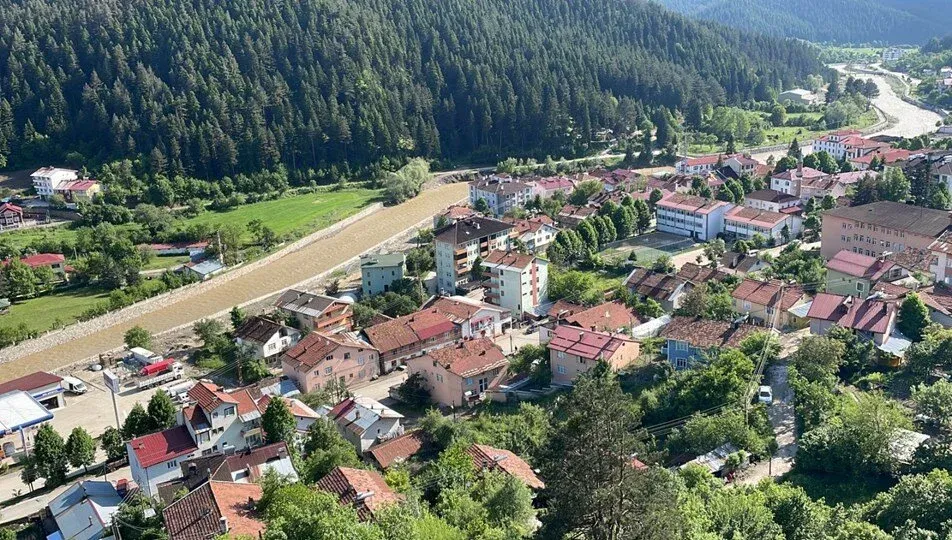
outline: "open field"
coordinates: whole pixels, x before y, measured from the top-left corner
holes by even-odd
[[[56,321],[65,324],[69,324],[73,322],[85,311],[97,303],[108,298],[108,292],[98,287],[77,287],[44,295],[15,303],[10,308],[8,313],[0,316],[0,327],[15,327],[24,322],[31,330],[45,331],[51,329]]]
[[[190,261],[190,257],[186,255],[180,255],[176,256],[156,256],[147,264],[143,266],[142,270],[145,271],[155,270],[170,269],[177,267]]]
[[[765,139],[759,146],[768,146],[788,144],[795,138],[801,141],[818,137],[836,130],[812,130],[807,126],[781,126],[768,128],[765,133]],[[837,129],[862,129],[876,124],[878,117],[875,111],[871,109],[862,115],[858,122]],[[692,154],[709,154],[724,151],[724,143],[715,144],[691,144],[687,150]],[[818,112],[808,112],[806,113],[788,113],[788,119],[807,119],[812,122],[823,116]],[[769,115],[765,112],[761,114],[766,120]]]
[[[240,206],[232,210],[221,212],[208,212],[181,222],[182,227],[197,224],[220,225],[226,223],[236,223],[242,226],[255,219],[260,219],[278,235],[283,236],[301,237],[308,233],[324,228],[356,213],[362,208],[375,201],[380,195],[380,191],[365,189],[349,189],[341,191],[322,192],[291,196],[279,199]]]
[[[67,224],[58,226],[42,227],[12,230],[7,232],[0,233],[0,242],[7,243],[15,248],[20,249],[39,242],[60,243],[64,241],[71,242],[76,238],[76,231]]]

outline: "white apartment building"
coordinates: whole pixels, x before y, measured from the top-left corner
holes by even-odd
[[[509,242],[513,226],[507,223],[490,218],[474,217],[458,221],[435,232],[435,256],[438,291],[444,294],[454,294],[457,287],[470,281],[473,264],[477,259],[485,259],[494,250],[506,251],[510,248]]]
[[[530,255],[514,252],[497,251],[490,254],[482,263],[490,275],[489,288],[486,296],[489,301],[509,310],[516,316],[534,313],[539,305],[547,301],[548,277],[548,261]]]
[[[725,233],[741,239],[749,239],[758,234],[766,238],[773,239],[779,243],[783,243],[783,228],[787,227],[788,239],[794,239],[800,233],[801,225],[801,219],[797,216],[766,210],[736,206],[727,212],[724,219],[725,225]]]
[[[698,175],[711,172],[716,169],[719,161],[724,166],[730,167],[737,175],[748,174],[753,174],[759,162],[747,156],[738,153],[736,154],[715,154],[691,158],[687,157],[678,161],[675,165],[676,173],[684,175]]]
[[[508,211],[517,208],[521,208],[534,197],[533,186],[517,181],[506,175],[493,175],[469,182],[469,202],[474,208],[478,200],[482,199],[486,201],[490,210],[496,217],[500,217]]]
[[[722,201],[711,200],[696,196],[678,193],[672,193],[660,200],[656,206],[657,220],[657,230],[705,241],[713,238],[724,230],[724,214],[735,205]]]
[[[78,171],[53,167],[44,167],[31,174],[31,178],[33,186],[37,194],[43,199],[47,199],[69,182],[73,182],[79,179]]]

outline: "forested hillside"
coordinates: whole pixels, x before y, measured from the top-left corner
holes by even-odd
[[[952,5],[946,0],[656,0],[663,5],[696,18],[715,21],[737,28],[759,32],[765,34],[800,38],[817,42],[858,43],[879,42],[897,44],[920,44],[932,37],[945,35],[952,26]]]
[[[717,104],[767,97],[769,90],[788,86],[821,69],[810,49],[789,41],[747,36],[725,28],[712,28],[639,0],[147,0],[0,0],[0,154],[7,154],[10,167],[56,162],[73,151],[71,163],[98,162],[122,156],[144,155],[155,170],[212,177],[285,165],[292,167],[360,166],[386,158],[413,155],[458,158],[512,151],[571,155],[599,127],[630,127],[642,119],[646,107],[681,108],[692,101]]]

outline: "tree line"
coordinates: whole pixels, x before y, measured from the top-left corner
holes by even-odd
[[[286,166],[290,169],[346,169],[406,156],[457,158],[505,152],[575,155],[600,127],[627,133],[658,108],[681,109],[693,101],[717,105],[763,98],[822,69],[813,51],[805,45],[697,23],[649,4],[607,0],[553,3],[530,0],[468,4],[422,0],[344,2],[329,0],[221,3],[210,0],[104,4],[90,0],[55,2],[3,0],[0,42],[0,152],[13,167],[57,160],[100,163],[133,156],[147,161],[156,173],[212,178]]]

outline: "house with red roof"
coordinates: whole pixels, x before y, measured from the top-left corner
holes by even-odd
[[[366,328],[362,331],[370,344],[379,351],[381,373],[388,373],[407,359],[453,344],[462,337],[462,325],[456,322],[449,316],[434,308],[427,308],[414,313],[382,322]]]
[[[365,521],[370,520],[374,514],[386,506],[399,503],[403,498],[400,494],[393,492],[378,472],[370,470],[336,467],[329,474],[322,478],[315,484],[316,488],[336,496],[340,505],[355,509],[360,520]]]
[[[909,271],[897,264],[884,255],[870,256],[843,249],[836,253],[827,263],[826,292],[841,295],[856,296],[865,298],[870,294],[876,284],[881,281],[894,281],[908,275]]]
[[[572,384],[579,375],[588,371],[600,361],[606,361],[614,370],[622,369],[634,363],[640,354],[640,346],[638,342],[624,335],[597,331],[566,325],[560,325],[555,328],[548,345],[553,384]]]
[[[385,469],[394,464],[402,463],[414,456],[422,450],[425,444],[425,437],[422,430],[417,429],[376,445],[370,449],[369,454],[381,469]]]
[[[912,151],[903,149],[893,148],[886,147],[848,160],[856,171],[864,171],[869,170],[874,159],[885,167],[894,167],[901,166],[913,153]]]
[[[67,271],[65,256],[61,254],[53,253],[42,253],[21,257],[19,260],[31,268],[48,267],[52,270],[54,274],[62,279],[66,279],[66,269]],[[11,261],[7,259],[2,262],[5,267]]]
[[[660,337],[665,338],[665,343],[662,347],[662,352],[676,369],[685,369],[720,349],[728,347],[736,347],[747,337],[763,329],[749,324],[741,324],[729,321],[722,321],[680,316],[674,316],[660,333]]]
[[[566,196],[570,195],[575,188],[575,184],[571,179],[564,176],[556,176],[554,177],[548,177],[530,181],[526,183],[532,187],[533,196],[539,196],[544,199],[552,197],[557,193],[561,193]]]
[[[576,312],[564,317],[561,323],[579,328],[611,333],[631,333],[632,329],[644,322],[635,312],[620,302],[614,301],[604,303]]]
[[[509,309],[481,301],[465,296],[453,295],[455,296],[436,296],[425,303],[420,311],[432,310],[447,317],[455,324],[460,325],[461,338],[493,337],[504,334],[512,325],[512,315]]]
[[[479,471],[498,471],[521,481],[528,487],[535,490],[544,489],[545,485],[528,463],[511,451],[480,444],[473,444],[465,451],[473,460],[474,468]]]
[[[266,527],[259,510],[254,507],[263,495],[262,486],[253,483],[231,482],[211,480],[165,507],[161,513],[169,540],[191,540],[222,537],[235,538],[260,538]]]
[[[19,228],[23,223],[23,209],[20,207],[11,203],[3,203],[0,207],[0,230],[3,230],[13,228]]]
[[[724,230],[724,215],[732,208],[734,204],[721,201],[708,199],[690,194],[672,193],[661,199],[656,206],[657,230],[688,237],[701,241],[706,241],[715,237]]]
[[[517,239],[522,242],[531,253],[537,253],[542,251],[553,241],[559,230],[556,226],[554,221],[545,214],[528,218],[513,218],[503,217],[502,221],[512,224],[514,228],[513,235],[515,240]]]
[[[433,401],[441,405],[459,407],[477,402],[482,394],[505,376],[507,370],[508,362],[500,347],[488,338],[462,340],[456,345],[429,351],[425,355],[407,360],[410,377],[418,373],[422,377]]]
[[[659,303],[665,311],[673,311],[679,307],[683,294],[687,292],[692,288],[692,284],[687,280],[681,277],[654,271],[648,268],[635,268],[627,278],[624,283],[630,292],[638,297],[640,301],[650,298]]]
[[[912,343],[896,330],[898,315],[897,301],[881,298],[875,295],[865,299],[827,293],[819,293],[813,300],[807,315],[810,320],[811,334],[824,335],[834,326],[850,329],[863,339],[871,340],[879,350],[900,357]]]
[[[331,382],[343,380],[346,386],[370,381],[380,373],[379,351],[369,343],[359,337],[356,333],[348,332],[337,334],[331,334],[315,331],[307,335],[280,357],[283,374],[293,381],[302,392],[309,393],[325,386]]]
[[[815,183],[822,180],[828,180],[832,175],[810,167],[804,167],[801,163],[798,167],[772,175],[770,187],[772,190],[794,196],[802,199],[802,184],[806,182],[809,183]]]
[[[166,430],[133,439],[127,443],[127,452],[132,478],[143,492],[150,497],[158,495],[158,484],[176,479],[180,476],[179,461],[195,457],[201,453],[188,428],[184,424]]]
[[[787,285],[778,281],[759,281],[745,278],[731,293],[734,309],[737,313],[748,316],[750,320],[762,325],[768,325],[775,329],[790,328],[802,328],[806,327],[806,321],[793,314],[790,310],[807,302],[808,298],[802,287]]]

